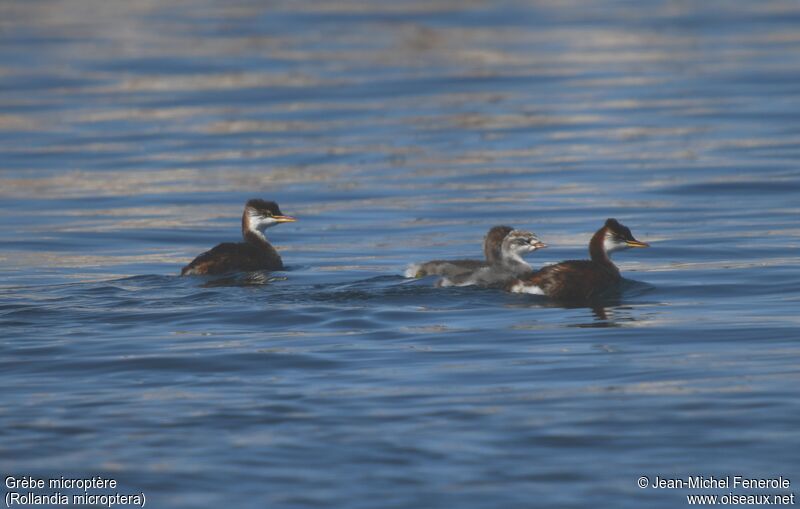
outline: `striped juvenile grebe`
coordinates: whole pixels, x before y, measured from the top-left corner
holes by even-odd
[[[558,301],[584,301],[589,300],[615,288],[621,280],[619,269],[611,262],[609,255],[613,252],[630,248],[640,248],[649,247],[649,244],[636,240],[632,235],[630,229],[621,224],[615,219],[608,219],[603,227],[594,234],[589,244],[591,260],[572,260],[545,267],[531,276],[511,283],[507,288],[512,292],[544,295]]]
[[[482,267],[465,274],[450,278],[444,277],[440,286],[463,286],[476,285],[484,287],[505,287],[509,282],[532,275],[533,269],[522,257],[537,250],[547,247],[533,232],[519,230],[513,230],[506,235],[501,244],[500,257],[495,263]]]
[[[297,221],[292,217],[283,215],[276,202],[257,199],[251,199],[246,203],[242,219],[242,234],[245,242],[237,243],[223,243],[199,255],[190,263],[182,269],[181,275],[204,275],[265,270],[282,270],[284,267],[280,256],[272,245],[267,241],[263,230],[281,223]]]
[[[494,226],[486,234],[483,245],[485,260],[466,259],[456,260],[436,260],[423,263],[410,265],[405,273],[405,277],[412,278],[420,278],[433,275],[441,276],[448,279],[466,276],[481,268],[497,263],[501,258],[502,243],[507,234],[514,229],[508,226]]]

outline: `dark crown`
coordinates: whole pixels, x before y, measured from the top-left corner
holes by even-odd
[[[281,216],[283,215],[279,208],[278,204],[273,201],[268,201],[261,199],[250,199],[246,204],[246,208],[251,208],[260,213],[271,216]]]
[[[624,240],[635,240],[629,228],[623,225],[613,218],[608,218],[604,226],[609,229],[615,236],[620,238]]]

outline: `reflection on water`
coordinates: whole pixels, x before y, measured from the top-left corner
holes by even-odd
[[[799,133],[800,8],[795,1],[661,2],[439,1],[235,2],[6,0],[0,7],[0,383],[9,389],[0,400],[0,471],[44,476],[113,474],[128,491],[143,491],[156,506],[360,507],[375,499],[390,507],[528,507],[533,499],[555,507],[585,507],[587,500],[613,500],[613,507],[674,507],[682,494],[642,493],[634,484],[639,475],[725,475],[734,464],[743,475],[796,477],[797,356]],[[614,256],[629,284],[620,295],[591,306],[563,307],[535,297],[473,288],[444,288],[400,277],[407,263],[417,260],[481,256],[482,236],[491,225],[507,224],[534,231],[551,247],[529,259],[536,266],[586,256],[588,238],[607,217],[617,217],[654,245],[647,252]],[[214,279],[177,277],[180,267],[218,242],[239,240],[240,207],[251,196],[275,200],[300,219],[291,229],[267,231],[289,268],[286,272]]]

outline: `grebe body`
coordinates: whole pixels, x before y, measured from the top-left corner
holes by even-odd
[[[589,244],[591,260],[570,260],[545,267],[528,277],[512,282],[507,289],[516,293],[526,293],[546,296],[558,301],[584,301],[593,299],[617,287],[621,279],[620,271],[613,263],[609,256],[612,252],[633,248],[649,247],[649,244],[636,240],[629,229],[614,219],[609,219],[593,236]]]
[[[464,274],[449,278],[444,278],[441,286],[463,286],[476,285],[484,287],[502,287],[508,282],[529,276],[534,272],[532,267],[523,259],[524,256],[537,250],[547,247],[534,233],[522,230],[513,230],[506,235],[501,244],[500,255],[493,263]]]
[[[242,217],[242,235],[245,242],[235,243],[222,243],[196,257],[193,261],[181,269],[181,275],[212,275],[236,272],[248,272],[262,270],[280,270],[284,268],[281,257],[273,246],[269,243],[264,234],[267,228],[283,223],[297,221],[292,217],[283,215],[276,202],[257,199],[251,199],[246,203]]]
[[[507,234],[514,229],[510,227],[501,225],[492,227],[485,236],[483,246],[485,260],[470,259],[452,260],[435,260],[419,264],[411,264],[404,275],[409,278],[420,278],[435,275],[448,279],[465,277],[479,269],[496,263],[502,258],[502,243]]]

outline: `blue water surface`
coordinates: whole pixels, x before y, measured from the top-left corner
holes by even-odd
[[[339,2],[7,0],[0,4],[0,446],[0,472],[5,476],[114,478],[121,493],[145,493],[148,507],[311,508],[684,507],[687,494],[798,493],[800,305],[800,6],[795,2],[579,2],[347,1]],[[534,230],[550,247],[529,257],[534,266],[587,256],[587,239],[609,216],[618,218],[653,247],[614,256],[628,282],[621,298],[598,307],[562,307],[539,297],[478,288],[436,288],[434,279],[404,279],[407,264],[437,258],[480,257],[483,234],[496,223]],[[178,276],[181,266],[218,242],[238,240],[242,205],[252,196],[275,200],[300,221],[267,231],[287,264],[287,271],[217,279]],[[791,479],[790,489],[640,489],[638,477],[686,478],[693,475]]]

